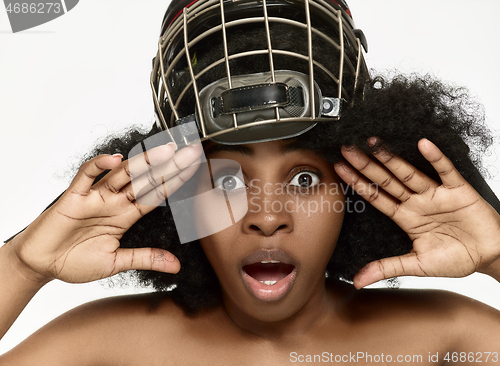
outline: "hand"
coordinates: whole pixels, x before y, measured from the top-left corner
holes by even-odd
[[[104,278],[125,270],[140,269],[176,273],[180,270],[180,263],[174,255],[164,250],[153,248],[123,249],[119,247],[122,236],[137,220],[151,211],[193,175],[198,167],[199,158],[203,150],[200,144],[184,148],[176,153],[175,143],[157,147],[123,162],[120,155],[101,155],[83,164],[70,186],[58,201],[41,215],[23,232],[14,238],[11,244],[16,255],[37,281],[46,282],[52,279],[57,279],[74,283],[87,282]],[[107,169],[112,170],[102,179],[93,185],[96,177]],[[134,187],[131,182],[131,171],[133,175]]]
[[[429,140],[423,139],[418,142],[419,151],[432,165],[439,175],[443,183],[440,185],[401,158],[390,154],[383,149],[374,155],[385,167],[370,158],[358,148],[343,148],[342,153],[345,158],[357,171],[345,164],[336,164],[335,169],[338,175],[373,206],[389,217],[406,232],[413,242],[413,249],[406,255],[382,259],[368,264],[354,277],[354,286],[360,288],[381,280],[399,276],[428,276],[463,277],[477,271],[488,273],[498,271],[500,252],[500,216],[467,182],[459,173],[448,158]],[[369,142],[374,144],[377,138],[372,138]],[[379,187],[374,187],[372,182],[376,183]]]

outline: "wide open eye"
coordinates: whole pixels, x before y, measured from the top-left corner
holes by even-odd
[[[296,186],[302,188],[308,188],[316,186],[320,181],[320,177],[315,173],[308,171],[301,171],[294,175],[289,184],[290,185]]]
[[[215,178],[214,179],[214,186],[224,191],[231,192],[241,189],[246,187],[244,182],[242,181],[240,177],[234,174],[229,174],[225,173],[227,174],[222,174]]]

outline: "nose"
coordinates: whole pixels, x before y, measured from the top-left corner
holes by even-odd
[[[283,233],[283,234],[292,232],[294,227],[294,222],[292,212],[287,208],[292,205],[287,205],[289,198],[283,194],[280,195],[263,193],[259,195],[249,195],[248,210],[243,219],[243,232],[250,234],[257,234],[267,236]]]

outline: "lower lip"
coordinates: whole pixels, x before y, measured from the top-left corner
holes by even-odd
[[[258,299],[264,301],[277,301],[285,297],[291,289],[296,277],[296,268],[294,268],[293,271],[273,285],[267,285],[261,282],[250,276],[244,271],[242,271],[243,280],[248,290]]]

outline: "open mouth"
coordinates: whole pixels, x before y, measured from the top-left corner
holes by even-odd
[[[280,250],[259,250],[249,255],[243,260],[241,270],[243,281],[246,287],[252,295],[258,299],[265,301],[276,301],[282,299],[291,289],[296,277],[297,271],[296,266],[290,263],[296,263],[286,253]]]
[[[243,267],[243,271],[249,276],[263,284],[268,286],[272,286],[281,280],[286,277],[292,272],[295,267],[293,265],[284,263],[274,260],[262,260],[262,261],[247,265]]]

